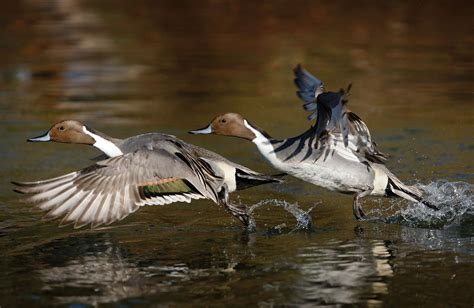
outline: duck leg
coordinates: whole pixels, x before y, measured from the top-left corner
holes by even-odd
[[[219,203],[223,205],[228,212],[229,212],[240,221],[247,227],[249,227],[251,220],[250,216],[248,214],[247,208],[245,205],[241,204],[234,204],[230,203],[229,199],[229,195],[227,187],[223,187],[219,193],[218,192],[219,199]]]
[[[371,193],[373,189],[371,188],[369,189],[358,193],[354,196],[353,203],[353,213],[356,219],[359,220],[363,220],[366,216],[365,212],[364,212],[360,203],[360,199],[370,194]]]

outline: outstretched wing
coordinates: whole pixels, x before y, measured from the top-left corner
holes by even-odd
[[[122,219],[142,206],[147,205],[159,205],[177,202],[189,202],[193,199],[209,198],[217,202],[217,194],[220,178],[215,178],[207,172],[206,166],[200,166],[201,162],[180,152],[181,156],[166,151],[154,150],[142,150],[98,162],[90,167],[58,177],[38,182],[13,182],[16,192],[32,194],[26,201],[37,203],[40,209],[48,211],[46,217],[53,219],[64,216],[60,224],[75,223],[76,228],[91,224],[93,228],[103,224],[109,224]],[[196,173],[194,169],[200,169],[200,174]]]

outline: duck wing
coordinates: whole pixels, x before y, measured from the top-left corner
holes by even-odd
[[[183,151],[173,153],[163,150],[140,150],[135,152],[98,162],[85,169],[47,180],[34,182],[13,182],[16,192],[31,194],[27,201],[37,203],[40,209],[48,211],[46,218],[53,219],[64,216],[60,225],[74,223],[76,228],[91,224],[93,228],[103,224],[109,224],[122,219],[134,212],[140,207],[146,205],[161,205],[176,202],[189,202],[193,199],[207,198],[217,202],[217,193],[220,187],[221,178],[215,177],[205,162],[198,159]]]
[[[350,136],[354,136],[355,141],[354,139],[353,143],[355,144],[356,151],[368,160],[372,162],[380,163],[384,163],[387,159],[388,155],[378,150],[376,142],[371,139],[370,131],[367,126],[360,117],[359,117],[354,113],[350,112],[346,112],[344,115],[349,126]]]
[[[312,112],[308,117],[309,121],[316,118],[316,123],[314,127],[310,129],[316,135],[318,142],[318,146],[330,148],[326,141],[342,141],[346,149],[353,153],[346,153],[351,156],[375,162],[382,163],[388,159],[386,155],[378,150],[374,141],[372,141],[368,127],[356,114],[347,110],[346,106],[351,87],[350,84],[346,90],[342,89],[337,92],[324,92],[323,83],[299,65],[294,69],[295,79],[295,83],[298,88],[297,94],[299,98],[303,100],[305,110]],[[332,138],[326,138],[329,132]]]
[[[349,111],[344,107],[347,103],[347,97],[350,89],[350,85],[347,90],[341,89],[338,93],[328,92],[319,95],[318,100],[317,118],[315,127],[318,140],[320,146],[326,146],[329,148],[334,147],[335,142],[341,142],[344,146],[338,147],[337,151],[341,153],[350,151],[352,157],[356,157],[361,161],[367,160],[373,162],[380,163],[384,163],[388,156],[378,150],[376,144],[371,138],[370,132],[366,124],[354,113]],[[326,133],[330,138],[325,138]],[[332,144],[326,144],[329,140]]]
[[[219,174],[220,173],[214,169],[221,169],[224,165],[224,169],[226,165],[230,168],[235,169],[235,176],[236,180],[237,190],[240,190],[263,184],[270,183],[280,183],[284,182],[282,178],[287,174],[266,175],[255,171],[251,169],[231,161],[220,155],[207,149],[191,144],[186,145],[191,148],[195,154],[207,162],[209,165],[214,166],[213,168],[214,172]]]
[[[313,112],[308,118],[311,122],[316,116],[317,105],[316,102],[318,95],[324,92],[324,86],[323,82],[315,77],[307,71],[299,64],[293,69],[295,77],[294,82],[298,89],[296,93],[299,98],[305,103],[303,106],[306,111]]]
[[[318,137],[325,132],[338,131],[342,133],[344,144],[347,148],[348,142],[349,128],[347,118],[345,115],[345,104],[347,103],[347,99],[351,86],[350,84],[346,91],[342,89],[338,92],[324,92],[317,96],[317,111],[316,130]]]
[[[324,87],[323,82],[312,75],[299,64],[298,64],[294,70],[295,77],[294,82],[298,88],[297,95],[304,103],[304,109],[311,112],[307,119],[311,121],[317,118],[316,127],[316,133],[319,138],[326,131],[330,131],[337,127],[343,132],[344,139],[344,143],[347,147],[347,141],[348,129],[346,120],[343,116],[344,110],[344,106],[347,101],[346,97],[347,97],[351,86],[349,85],[347,91],[341,90],[338,92],[324,92]]]

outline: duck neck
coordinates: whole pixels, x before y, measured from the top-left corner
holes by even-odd
[[[250,140],[255,143],[254,140],[257,139],[265,140],[269,141],[274,139],[268,134],[268,133],[256,126],[250,123],[249,121],[245,120],[244,119],[244,124],[246,128],[250,130],[255,136],[255,138]]]
[[[254,126],[245,120],[244,123],[247,128],[257,137],[251,140],[257,147],[260,153],[275,167],[277,166],[278,162],[273,144],[277,141],[271,137],[264,131]]]
[[[109,157],[114,157],[119,156],[124,154],[117,145],[119,140],[109,137],[106,135],[97,131],[90,129],[85,126],[83,126],[84,133],[92,137],[96,142],[92,145],[101,151]]]

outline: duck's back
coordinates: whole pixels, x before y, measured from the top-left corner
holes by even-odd
[[[118,146],[122,152],[127,153],[133,152],[142,149],[146,149],[151,150],[160,148],[161,149],[167,149],[175,146],[182,141],[172,135],[165,134],[159,133],[147,133],[144,134],[133,136],[123,140],[118,144]]]
[[[216,153],[206,149],[186,142],[172,135],[157,133],[147,133],[128,138],[123,140],[119,147],[124,153],[132,152],[141,149],[148,149],[150,150],[159,148],[162,149],[166,149],[172,151],[180,148],[184,148],[197,156],[208,160],[217,161],[236,167],[243,167],[237,164],[236,164]]]

